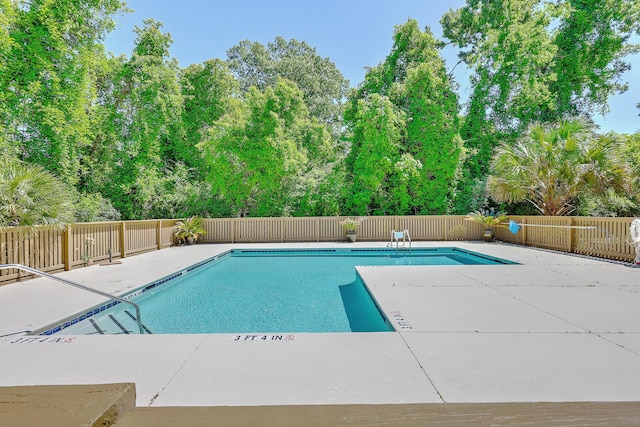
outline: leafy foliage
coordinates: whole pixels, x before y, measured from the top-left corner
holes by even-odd
[[[107,125],[107,131],[96,145],[97,175],[90,178],[93,185],[88,186],[89,191],[98,191],[105,195],[126,218],[139,219],[152,217],[164,211],[161,206],[166,199],[166,184],[174,164],[184,153],[182,142],[184,138],[182,122],[183,99],[179,82],[177,61],[170,56],[171,37],[161,32],[161,24],[153,20],[146,20],[144,28],[136,28],[137,38],[131,58],[126,61],[122,58],[111,61],[111,68],[106,69],[104,93],[105,104],[101,112]]]
[[[0,0],[0,76],[5,76],[10,67],[11,62],[10,55],[15,42],[11,36],[11,31],[13,28],[17,12],[11,0]],[[17,155],[17,151],[14,146],[7,141],[7,131],[5,127],[9,121],[11,115],[9,110],[7,109],[6,100],[7,95],[4,90],[0,90],[0,156],[4,156]],[[6,82],[0,77],[0,84],[2,84],[2,89],[5,89]]]
[[[269,86],[274,86],[280,78],[286,79],[296,84],[303,94],[304,102],[310,114],[336,131],[340,129],[341,103],[347,89],[348,83],[332,61],[327,58],[320,57],[313,48],[304,42],[293,39],[288,41],[279,35],[273,42],[268,43],[266,47],[258,42],[242,41],[227,51],[228,57],[227,62],[231,70],[239,82],[242,92],[247,93],[252,86],[262,91]]]
[[[24,226],[32,229],[37,225],[41,225],[62,228],[73,222],[73,205],[69,193],[62,182],[42,167],[38,165],[27,164],[16,159],[4,158],[0,160],[0,227],[11,226]]]
[[[531,123],[552,123],[578,116],[589,120],[595,112],[606,112],[608,97],[627,89],[620,77],[629,68],[623,59],[625,55],[637,51],[638,47],[630,42],[630,36],[638,31],[640,7],[637,2],[618,1],[562,0],[551,2],[539,0],[501,0],[489,2],[468,0],[463,8],[447,12],[441,19],[445,37],[462,49],[460,59],[472,69],[472,92],[466,120],[461,132],[468,155],[463,169],[464,173],[459,185],[455,211],[459,213],[478,208],[486,203],[486,194],[481,190],[489,170],[490,159],[498,142],[516,141]]]
[[[347,218],[340,222],[344,230],[349,231],[354,231],[358,229],[362,221],[358,218]]]
[[[298,191],[297,184],[312,172],[320,159],[331,159],[332,147],[329,135],[323,126],[309,117],[309,113],[303,101],[303,94],[294,83],[280,78],[274,87],[266,87],[263,92],[254,87],[250,88],[244,99],[231,104],[229,111],[214,124],[207,139],[200,144],[210,171],[209,178],[213,193],[235,216],[278,216],[290,214]]]
[[[605,188],[603,192],[591,192],[580,195],[577,214],[587,216],[633,216],[638,214],[640,206],[640,194],[637,189],[640,188],[640,132],[632,135],[608,135],[615,140],[611,154],[618,167],[619,173],[624,177],[623,184],[613,188]]]
[[[405,126],[405,115],[396,108],[387,97],[379,94],[373,94],[368,97],[350,103],[345,113],[345,117],[350,126],[352,147],[346,162],[351,178],[351,184],[345,187],[345,206],[348,213],[362,215],[396,213],[393,204],[396,200],[389,194],[392,190],[391,181],[395,180],[399,184],[403,175],[396,174],[396,168],[401,158],[400,145]],[[406,183],[421,165],[412,161],[412,158],[406,158],[404,193],[407,194]],[[400,186],[395,185],[395,192],[400,193]],[[409,205],[406,198],[405,205]]]
[[[492,174],[489,178],[488,189],[495,200],[511,203],[525,200],[531,204],[543,215],[567,215],[575,210],[575,202],[579,196],[587,191],[602,194],[609,189],[623,188],[626,176],[623,168],[611,154],[616,140],[609,135],[595,136],[590,127],[578,120],[560,122],[557,126],[551,127],[536,123],[530,126],[526,135],[514,144],[504,144],[499,147],[494,160]]]
[[[448,12],[442,19],[445,37],[462,48],[461,59],[472,69],[471,94],[465,117],[460,117],[456,87],[439,54],[444,44],[412,20],[395,28],[391,50],[383,62],[369,69],[363,82],[346,97],[348,84],[334,63],[303,41],[278,37],[266,45],[246,40],[228,50],[226,60],[213,59],[181,69],[171,54],[172,38],[151,18],[135,31],[137,37],[131,55],[115,57],[106,52],[101,40],[114,27],[113,15],[126,11],[123,0],[0,0],[0,155],[12,168],[40,165],[22,176],[47,172],[75,206],[77,221],[163,217],[214,216],[420,214],[465,213],[498,203],[508,203],[512,212],[549,211],[602,215],[630,215],[638,212],[639,148],[637,135],[598,135],[587,124],[595,113],[606,111],[609,97],[628,88],[621,76],[629,68],[624,56],[639,51],[631,36],[640,30],[640,3],[621,0],[525,0],[467,1],[465,7]],[[0,209],[20,212],[2,223],[54,222],[45,197],[37,194],[38,182],[26,180],[7,196]],[[510,149],[526,174],[517,177],[539,180],[527,188],[500,181],[507,173],[496,159],[488,193],[486,185],[496,147],[504,157]],[[580,117],[583,130],[561,133],[567,118]],[[549,188],[567,198],[553,202]],[[10,189],[11,178],[0,184]]]
[[[75,211],[75,222],[82,222],[118,221],[121,217],[120,214],[111,203],[111,202],[98,193],[88,194],[84,194],[78,193],[74,201]]]
[[[410,20],[405,24],[395,28],[393,49],[383,63],[368,71],[364,81],[352,95],[344,118],[350,131],[351,151],[347,163],[353,185],[345,201],[349,213],[404,214],[408,213],[441,214],[449,211],[459,173],[462,143],[459,134],[458,100],[438,50],[441,46],[428,29],[424,32],[420,31],[415,20]]]
[[[621,58],[638,48],[627,41],[640,27],[640,7],[638,3],[621,0],[560,0],[552,3],[539,0],[499,0],[488,2],[477,0],[468,0],[465,7],[447,12],[441,20],[445,37],[466,50],[460,53],[461,59],[477,73],[477,82],[481,82],[488,88],[484,92],[485,111],[499,130],[523,130],[532,122],[551,122],[574,115],[589,116],[594,110],[605,111],[608,97],[627,88],[619,80],[628,67]]]
[[[184,220],[177,221],[174,227],[174,234],[180,243],[186,242],[187,243],[192,242],[196,242],[200,235],[206,234],[206,231],[204,227],[202,218],[196,216],[192,216]]]
[[[4,72],[0,73],[0,90],[6,103],[3,124],[9,143],[19,145],[19,155],[23,160],[40,165],[62,177],[69,184],[77,183],[81,153],[87,147],[91,134],[85,101],[87,97],[88,77],[86,64],[92,57],[98,46],[98,42],[113,25],[111,15],[123,7],[123,3],[117,0],[96,0],[92,1],[66,0],[55,2],[44,0],[33,0],[22,4],[14,3],[4,4],[11,12],[4,14],[4,20],[10,19],[8,35],[11,40],[7,40],[5,32],[2,50],[10,60],[3,66]]]
[[[184,139],[176,141],[174,157],[185,163],[189,168],[198,168],[201,158],[196,146],[205,136],[209,128],[226,112],[231,98],[236,95],[238,83],[233,77],[226,63],[218,59],[206,61],[202,64],[193,64],[182,70],[180,79],[184,108],[182,117],[184,129]]]
[[[480,210],[472,212],[466,215],[465,220],[469,220],[481,224],[487,228],[491,228],[496,226],[502,223],[508,219],[508,215],[504,213],[494,211],[496,210]]]
[[[500,0],[489,2],[469,0],[464,8],[446,13],[441,21],[444,28],[444,36],[462,48],[469,46],[469,50],[461,52],[459,57],[480,75],[477,81],[486,86],[481,92],[485,97],[483,101],[485,109],[498,129],[519,129],[534,121],[545,121],[556,117],[550,86],[555,77],[547,71],[557,51],[547,31],[553,17],[551,9],[540,5],[540,0]]]
[[[407,124],[407,147],[415,159],[421,163],[422,167],[415,183],[412,182],[414,203],[412,207],[415,212],[421,214],[441,214],[449,212],[459,176],[462,142],[459,133],[458,100],[445,73],[443,62],[438,58],[436,65],[423,63],[409,70],[405,86],[409,120]]]
[[[561,14],[561,22],[554,40],[557,51],[553,65],[553,69],[556,79],[550,88],[556,96],[559,115],[577,115],[588,116],[595,112],[604,113],[608,111],[608,96],[628,90],[628,85],[621,80],[622,76],[631,66],[622,59],[628,54],[639,51],[639,45],[630,43],[631,35],[640,31],[640,6],[638,2],[622,0],[568,0],[560,2]]]
[[[496,129],[492,122],[487,116],[485,109],[485,99],[488,88],[484,76],[479,76],[476,80],[469,103],[468,112],[462,124],[460,133],[464,143],[464,149],[462,157],[463,165],[455,196],[453,212],[460,214],[481,209],[489,203],[489,196],[486,190],[486,180],[489,173],[491,160],[496,146],[500,141],[507,142],[513,139],[512,134],[501,132]]]

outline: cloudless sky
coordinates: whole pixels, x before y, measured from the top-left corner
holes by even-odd
[[[267,44],[278,36],[303,41],[315,48],[318,56],[330,58],[354,88],[364,79],[365,68],[381,63],[391,50],[394,26],[405,23],[409,18],[416,19],[421,27],[429,26],[436,37],[442,38],[440,19],[447,10],[463,7],[465,0],[328,0],[316,1],[294,0],[178,0],[127,0],[127,6],[135,11],[116,17],[117,27],[105,40],[106,49],[117,55],[131,55],[135,40],[134,27],[143,27],[143,20],[152,18],[163,23],[162,30],[171,34],[173,42],[169,53],[178,60],[181,67],[215,58],[227,59],[226,51],[243,40]],[[640,54],[627,59],[632,63],[632,70],[624,74],[624,81],[630,82],[630,89],[624,94],[610,98],[610,114],[595,119],[603,131],[613,130],[622,133],[640,132],[640,110],[634,107],[640,100]],[[469,95],[468,73],[462,64],[456,68],[455,78],[460,87],[461,102],[465,102]],[[457,63],[457,47],[446,47],[442,54],[449,70]]]

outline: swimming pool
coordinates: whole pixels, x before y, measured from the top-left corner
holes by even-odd
[[[140,305],[146,333],[175,334],[202,333],[285,333],[308,332],[376,332],[393,330],[355,270],[354,266],[507,264],[511,262],[456,248],[430,248],[409,250],[379,249],[232,250],[152,283],[125,296]],[[109,302],[44,330],[41,334],[52,334],[62,331],[66,334],[104,334],[137,333],[137,328],[131,308],[124,304]]]

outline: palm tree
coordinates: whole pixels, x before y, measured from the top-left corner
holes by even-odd
[[[0,160],[0,227],[13,226],[26,226],[33,232],[38,225],[62,228],[73,222],[74,214],[71,198],[67,190],[58,178],[38,165],[24,163],[16,159],[5,158]]]
[[[512,145],[506,144],[499,146],[492,164],[492,173],[489,177],[487,186],[491,195],[496,201],[511,203],[526,201],[530,203],[543,215],[568,215],[575,209],[574,202],[581,193],[589,191],[599,194],[611,188],[621,188],[625,178],[624,168],[613,160],[612,151],[616,142],[615,138],[610,134],[598,136],[593,133],[591,127],[579,120],[562,121],[552,128],[537,123],[530,126],[525,136]]]

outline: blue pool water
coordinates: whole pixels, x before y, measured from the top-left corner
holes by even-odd
[[[437,248],[406,251],[365,249],[353,250],[234,250],[210,260],[163,283],[150,285],[131,300],[139,304],[144,325],[150,333],[160,334],[219,333],[369,332],[393,330],[355,271],[355,266],[503,264],[509,262],[453,248]],[[138,329],[132,315],[134,310],[127,304],[118,304],[110,308],[101,307],[84,314],[85,319],[61,328],[67,334],[136,333]],[[45,333],[58,332],[52,328]]]

